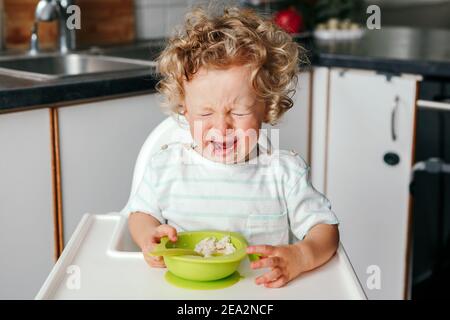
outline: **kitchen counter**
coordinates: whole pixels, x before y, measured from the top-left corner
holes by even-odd
[[[312,49],[312,64],[321,66],[355,68],[368,69],[397,74],[402,73],[408,73],[425,76],[450,77],[450,30],[443,30],[419,29],[395,27],[383,27],[379,30],[367,30],[363,37],[357,40],[332,42],[326,41],[314,41]]]
[[[157,77],[153,74],[147,71],[131,71],[120,76],[96,76],[70,79],[46,81],[40,81],[18,78],[5,75],[0,75],[0,112],[19,110],[41,106],[57,106],[65,104],[69,102],[106,96],[119,95],[142,92],[154,92],[157,81]]]
[[[124,299],[189,300],[193,299],[208,300],[242,300],[343,299],[367,299],[342,246],[331,260],[319,268],[304,274],[282,288],[270,289],[254,285],[254,278],[268,270],[251,270],[248,259],[244,259],[238,271],[243,278],[233,286],[217,290],[191,290],[175,287],[163,280],[166,269],[150,268],[145,262],[141,254],[131,241],[128,231],[126,218],[118,214],[96,215],[85,214],[59,259],[35,299]]]
[[[450,30],[427,30],[393,27],[384,27],[380,30],[367,31],[362,38],[350,41],[328,42],[301,39],[297,39],[307,49],[310,60],[313,66],[340,67],[367,69],[396,74],[405,73],[437,77],[450,77]],[[56,106],[78,100],[141,92],[145,91],[152,92],[158,80],[156,75],[141,71],[128,73],[119,77],[110,77],[100,76],[68,79],[57,81],[42,81],[19,79],[8,76],[0,75],[0,113],[42,106]],[[161,38],[152,42],[161,43]]]

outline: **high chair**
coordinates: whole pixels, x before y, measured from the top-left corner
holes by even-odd
[[[245,276],[240,281],[239,286],[230,287],[225,290],[209,291],[207,296],[203,290],[183,290],[167,285],[161,272],[144,268],[142,253],[130,236],[124,207],[120,215],[116,213],[96,215],[86,213],[83,217],[50,274],[35,299],[90,299],[95,298],[126,299],[203,299],[213,297],[226,300],[253,299],[367,299],[364,291],[341,244],[334,257],[322,267],[307,273],[299,281],[295,281],[279,290],[261,290],[255,287],[253,274],[246,259],[241,270]],[[175,142],[193,143],[186,119],[182,117],[169,117],[161,122],[150,134],[143,145],[137,158],[133,176],[130,198],[133,196],[143,176],[148,159],[164,145]],[[94,281],[85,281],[78,291],[68,286],[67,273],[74,266],[91,276]],[[272,143],[262,131],[257,142],[263,149],[272,150]]]

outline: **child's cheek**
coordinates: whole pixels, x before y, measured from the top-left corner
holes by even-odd
[[[196,143],[203,146],[205,144],[206,138],[205,140],[208,130],[208,124],[204,121],[197,119],[196,119],[190,124],[191,132],[192,136]]]
[[[254,148],[257,143],[259,135],[259,128],[258,124],[252,121],[247,121],[238,131],[238,137],[240,142],[239,145],[239,153],[244,156],[248,155]]]
[[[245,138],[243,146],[244,150],[243,149],[243,154],[246,156],[253,150],[257,143],[257,136],[253,135],[247,135]]]

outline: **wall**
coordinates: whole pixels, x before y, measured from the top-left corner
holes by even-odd
[[[81,30],[76,32],[77,48],[93,45],[118,44],[133,42],[136,38],[141,40],[168,37],[173,30],[175,26],[183,22],[186,11],[194,5],[212,2],[207,0],[74,0],[75,4],[79,5],[81,9]],[[6,47],[11,49],[25,49],[29,47],[31,31],[34,20],[34,11],[39,0],[5,0],[5,37]],[[58,32],[56,22],[39,22],[39,35],[41,47],[46,48],[54,47]],[[213,0],[217,4],[239,4],[242,0]]]
[[[366,0],[366,4],[376,4],[380,6],[381,10],[381,21],[382,25],[408,26],[412,27],[433,28],[439,28],[450,29],[450,0]]]
[[[4,12],[5,40],[5,46],[8,48],[24,48],[29,45],[30,41],[31,31],[34,19],[34,10],[39,0],[4,0],[4,6],[5,14]],[[41,41],[40,43],[41,47],[45,48],[53,45],[57,35],[56,23],[52,22],[47,22],[39,24],[39,37]]]
[[[173,31],[175,26],[181,24],[184,20],[184,15],[189,8],[195,5],[208,3],[210,1],[204,0],[135,0],[136,33],[136,37],[139,39],[163,38],[169,36]],[[239,1],[216,0],[215,3],[220,4],[226,3],[227,4],[239,3]]]
[[[80,47],[92,45],[109,44],[117,44],[126,43],[134,41],[135,37],[134,4],[134,0],[74,0],[74,4],[78,5],[81,9],[81,29],[76,31],[77,46]],[[39,0],[4,0],[5,18],[5,39],[6,47],[12,49],[26,49],[29,47],[31,31],[34,21],[34,14],[36,6]],[[55,46],[58,33],[56,22],[40,22],[38,30],[41,48],[50,48]]]

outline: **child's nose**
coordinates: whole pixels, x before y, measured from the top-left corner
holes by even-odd
[[[232,123],[229,117],[225,115],[221,115],[217,117],[214,124],[214,128],[216,132],[221,134],[222,136],[226,136],[230,134],[233,128]]]

